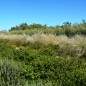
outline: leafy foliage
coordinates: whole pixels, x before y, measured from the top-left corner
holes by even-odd
[[[71,36],[73,36],[77,34],[80,35],[86,35],[86,21],[84,20],[82,20],[82,23],[76,24],[72,24],[69,22],[64,22],[63,25],[59,26],[60,25],[54,26],[50,26],[38,24],[33,23],[35,24],[28,25],[27,23],[23,23],[18,26],[12,27],[9,31],[11,32],[9,33],[16,34],[29,34],[30,35],[41,32],[41,33],[50,34],[48,33],[59,35],[66,35],[70,37]]]

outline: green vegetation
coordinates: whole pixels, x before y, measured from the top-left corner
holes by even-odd
[[[62,23],[64,24],[60,26],[59,25],[55,26],[50,26],[38,24],[34,24],[28,25],[27,23],[23,23],[18,26],[13,27],[9,30],[11,33],[12,34],[27,34],[32,35],[36,33],[52,34],[57,35],[62,35],[73,36],[77,34],[80,35],[86,35],[86,21],[84,20],[82,20],[82,23],[78,24],[78,23],[76,24],[72,24],[69,22]]]
[[[20,78],[20,71],[19,64],[15,62],[11,59],[12,60],[9,60],[5,58],[1,59],[0,60],[0,85],[3,86],[21,86],[21,84],[24,86],[24,79]]]
[[[79,24],[74,25],[70,25],[72,24],[68,22],[64,23],[65,24],[61,26],[49,27],[47,25],[35,24],[29,25],[25,23],[15,27],[13,27],[8,31],[10,32],[0,32],[0,86],[86,86],[86,23],[83,19],[83,22]]]

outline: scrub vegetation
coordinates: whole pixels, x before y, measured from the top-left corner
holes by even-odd
[[[65,22],[63,25],[59,26],[60,25],[54,26],[50,26],[38,24],[34,24],[28,25],[27,23],[23,23],[18,26],[13,27],[7,32],[1,31],[0,34],[0,86],[86,86],[86,23],[84,19],[81,24],[72,24],[69,22]]]

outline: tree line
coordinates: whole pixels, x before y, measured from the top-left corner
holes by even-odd
[[[28,30],[28,31],[36,29],[39,30],[37,31],[41,30],[45,33],[50,33],[58,35],[64,34],[62,35],[72,36],[77,34],[82,35],[86,35],[86,21],[84,20],[83,19],[81,23],[77,23],[73,24],[70,22],[65,22],[61,25],[51,26],[47,26],[47,24],[43,25],[41,24],[37,24],[33,23],[35,24],[30,24],[30,25],[26,23],[23,23],[14,27],[10,27],[12,28],[8,31],[10,32],[17,31],[21,31]]]

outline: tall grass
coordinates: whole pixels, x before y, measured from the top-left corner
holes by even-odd
[[[76,35],[72,37],[67,37],[66,35],[62,35],[58,36],[51,34],[38,33],[38,34],[31,35],[33,36],[22,34],[24,35],[11,35],[7,34],[9,35],[4,34],[0,34],[0,41],[1,43],[6,42],[4,43],[8,42],[6,43],[14,44],[18,46],[22,46],[26,45],[29,46],[29,44],[35,45],[32,47],[39,46],[40,47],[44,45],[44,46],[49,45],[50,45],[50,44],[54,46],[57,45],[58,47],[56,48],[60,49],[57,51],[61,54],[63,54],[67,55],[67,54],[71,56],[74,55],[76,55],[81,56],[86,53],[86,37],[81,35]]]

